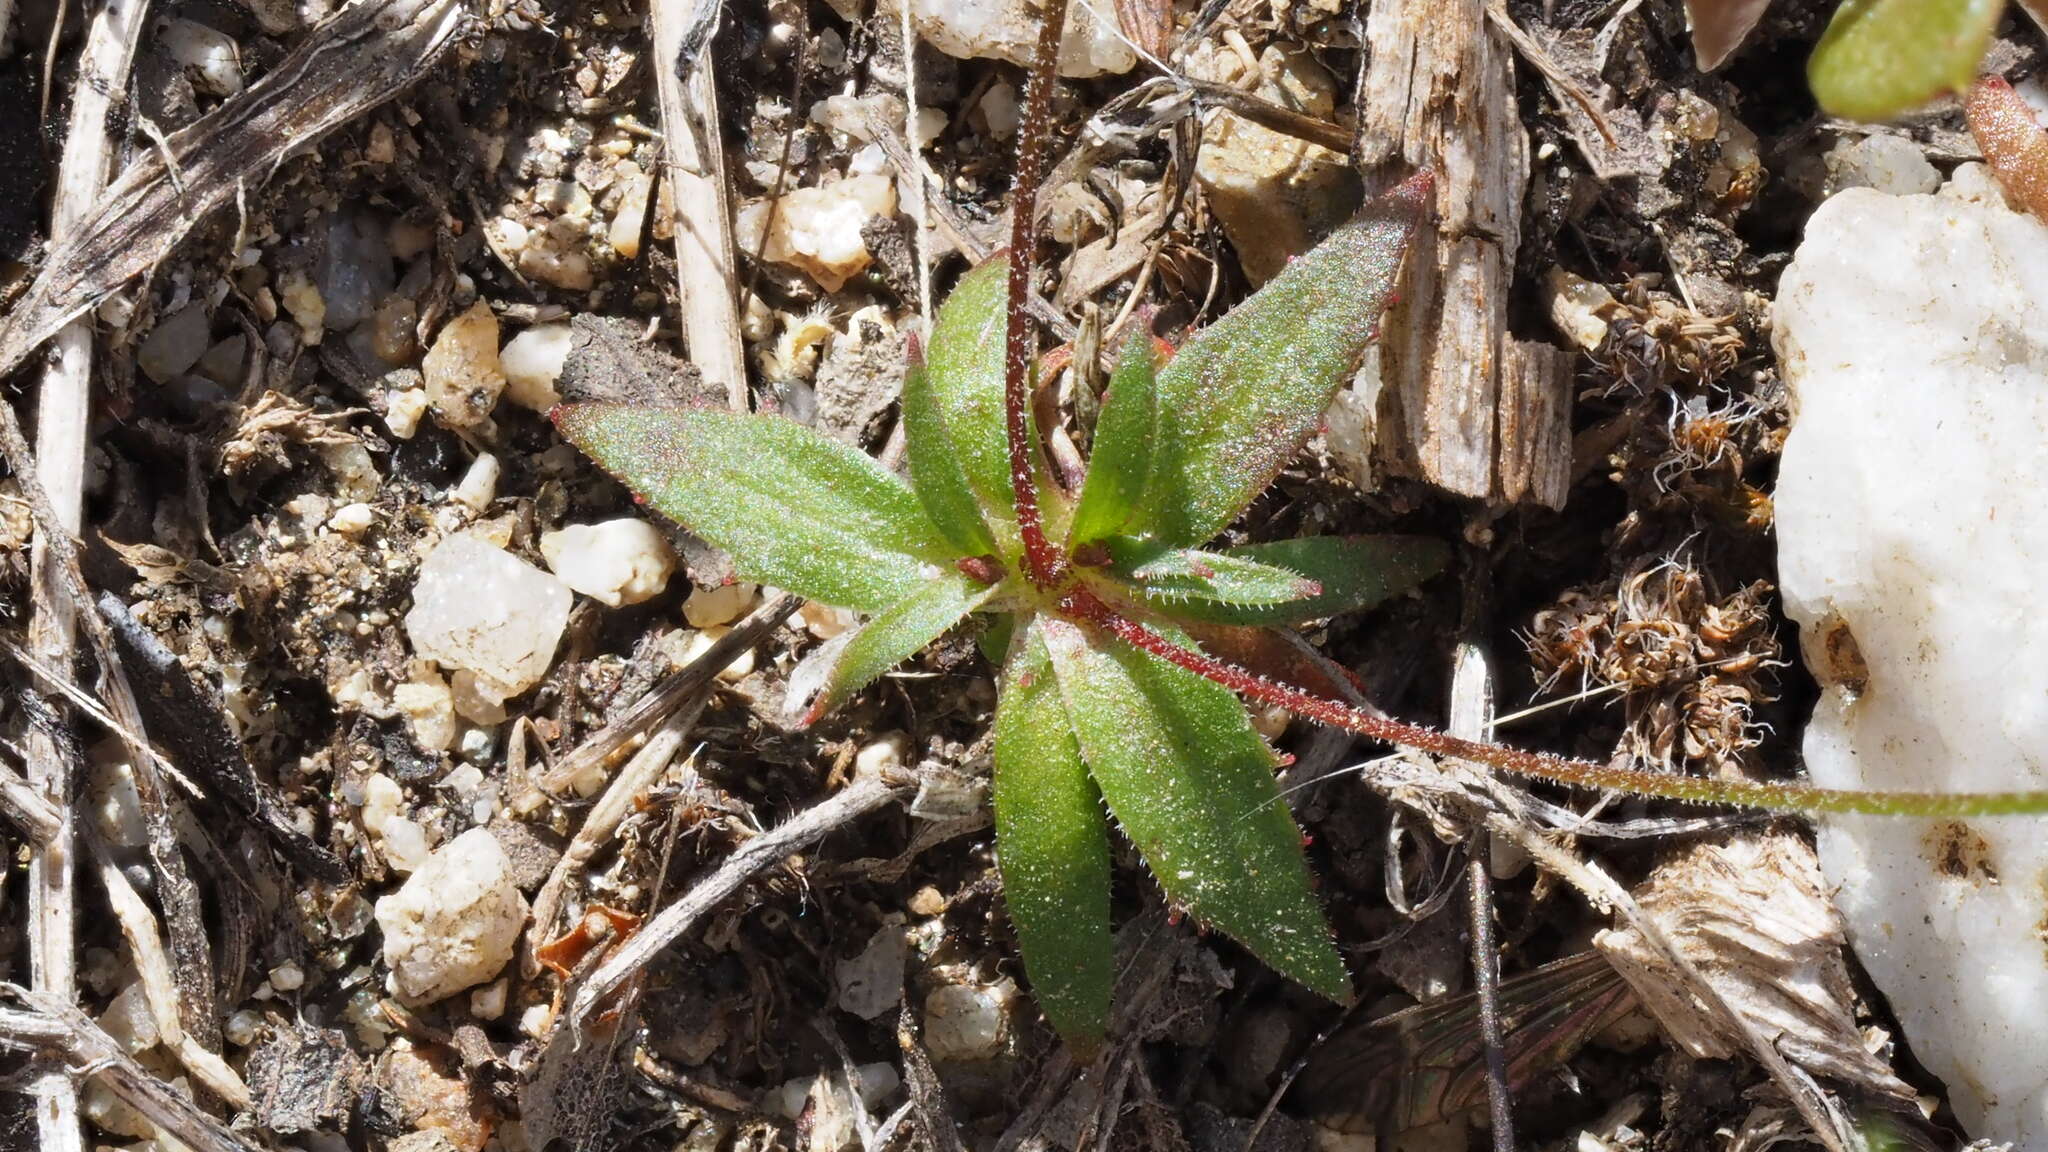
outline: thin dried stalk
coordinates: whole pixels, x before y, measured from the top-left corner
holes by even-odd
[[[408,87],[452,45],[469,17],[461,0],[356,0],[314,31],[273,70],[235,98],[138,156],[65,238],[60,238],[41,272],[0,331],[0,376],[6,376],[69,322],[160,262],[195,225],[249,186],[260,184],[289,152],[302,148]]]
[[[39,481],[56,513],[56,522],[39,524],[31,549],[32,609],[28,635],[30,649],[61,674],[68,674],[76,651],[76,604],[55,569],[48,536],[53,532],[76,535],[81,522],[93,344],[90,326],[74,323],[60,333],[54,361],[42,382],[38,410]],[[124,97],[147,5],[146,0],[112,0],[94,16],[74,92],[50,233],[58,241],[83,234],[84,221],[99,198],[113,161],[106,120],[114,102]],[[27,779],[56,810],[56,823],[32,859],[30,874],[31,970],[35,989],[68,1004],[76,999],[74,856],[71,798],[75,788],[71,756],[41,727],[29,733]],[[83,1148],[75,1084],[47,1077],[36,1085],[37,1116],[42,1148],[62,1152]]]
[[[756,873],[807,848],[827,834],[903,796],[914,782],[904,773],[860,774],[849,787],[771,830],[749,840],[733,852],[717,870],[660,913],[639,932],[613,951],[574,995],[568,1011],[568,1026],[580,1029],[596,1009],[671,944],[688,932],[699,919],[729,899]]]
[[[154,915],[103,844],[93,838],[92,851],[98,874],[127,943],[161,1042],[193,1076],[195,1081],[237,1110],[247,1109],[252,1101],[247,1083],[218,1054],[207,1049],[192,1037],[183,1026],[185,1011],[168,955],[163,944]]]
[[[1500,1009],[1498,959],[1495,953],[1494,913],[1489,866],[1491,834],[1483,828],[1474,831],[1467,862],[1472,966],[1486,1068],[1492,1142],[1496,1152],[1513,1152],[1515,1146],[1512,1101],[1503,1023]],[[1485,655],[1477,645],[1461,643],[1456,655],[1447,730],[1455,736],[1482,741],[1492,740],[1493,695],[1491,675]],[[1469,765],[1473,771],[1484,775],[1483,766]]]
[[[667,770],[712,694],[711,686],[700,686],[649,738],[612,780],[596,804],[592,807],[535,898],[532,908],[531,924],[522,958],[522,969],[529,980],[540,974],[540,964],[535,951],[554,929],[568,882],[610,841],[613,833],[632,810],[634,801]]]
[[[701,10],[706,0],[654,0],[650,12],[659,103],[675,217],[676,264],[683,331],[690,359],[709,384],[723,386],[732,410],[748,411],[748,392],[738,312],[732,217],[722,149],[718,146],[719,120],[713,59],[702,49],[717,8],[707,17]]]
[[[0,1046],[50,1054],[63,1058],[71,1084],[90,1077],[105,1085],[114,1095],[160,1129],[195,1152],[264,1152],[257,1146],[245,1140],[138,1065],[115,1040],[70,1003],[10,984],[0,984],[0,994],[23,1007],[0,1007]]]

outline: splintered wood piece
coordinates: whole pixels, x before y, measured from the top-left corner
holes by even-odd
[[[1528,146],[1515,101],[1512,50],[1487,17],[1484,0],[1383,0],[1372,7],[1365,29],[1371,60],[1357,99],[1359,122],[1356,156],[1369,181],[1385,187],[1417,167],[1436,172],[1436,229],[1423,229],[1412,245],[1400,298],[1383,327],[1377,463],[1392,472],[1419,477],[1460,495],[1502,503],[1528,498],[1561,505],[1565,492],[1548,478],[1569,469],[1569,397],[1557,395],[1557,361],[1514,348],[1505,317],[1520,229],[1519,213],[1528,173]]]

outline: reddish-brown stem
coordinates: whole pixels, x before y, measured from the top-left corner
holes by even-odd
[[[1313,721],[1390,743],[1442,756],[1484,764],[1506,772],[1578,787],[1616,790],[1683,801],[1738,805],[1773,811],[1957,817],[2048,811],[2048,793],[1919,793],[1840,791],[1805,786],[1658,774],[1461,738],[1426,726],[1367,713],[1343,703],[1288,686],[1184,646],[1124,616],[1083,587],[1075,586],[1060,597],[1059,612],[1075,622],[1106,632],[1137,649],[1260,702],[1278,706]]]
[[[1033,65],[1029,75],[1020,134],[1020,147],[1011,200],[1012,226],[1008,272],[1005,377],[1005,419],[1010,475],[1027,576],[1039,587],[1055,587],[1065,579],[1070,567],[1067,556],[1046,537],[1039,504],[1027,413],[1031,370],[1035,356],[1035,343],[1027,308],[1035,247],[1035,204],[1042,172],[1052,90],[1056,82],[1058,49],[1067,5],[1066,0],[1046,0]]]

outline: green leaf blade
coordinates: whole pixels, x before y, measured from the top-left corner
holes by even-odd
[[[1312,889],[1300,835],[1273,777],[1273,757],[1251,726],[1243,705],[1227,689],[1118,643],[1096,643],[1071,622],[1048,620],[1041,624],[1060,691],[1082,755],[1104,798],[1166,892],[1197,918],[1237,940],[1276,971],[1335,1002],[1350,999],[1349,978]]]
[[[1105,817],[1098,791],[1084,766],[1042,635],[1035,624],[1028,627],[1004,671],[994,727],[994,804],[999,866],[1005,901],[1015,927],[1034,997],[1050,1022],[1069,1044],[1086,1051],[1100,1042],[1106,1032],[1114,974],[1110,911],[1110,854]]]
[[[709,410],[594,403],[558,407],[554,418],[563,435],[660,512],[729,554],[742,575],[830,604],[875,614],[906,597],[950,566],[957,554],[938,533],[910,488],[864,454],[785,419]]]
[[[996,590],[957,573],[946,573],[919,586],[914,592],[869,620],[840,651],[821,689],[802,718],[806,726],[836,708],[849,697],[917,653],[986,602]]]
[[[2004,0],[1845,0],[1836,11],[1807,65],[1808,82],[1820,106],[1831,115],[1862,121],[1887,121],[1921,106],[1946,93],[1966,91],[1974,79],[2005,6]]]
[[[902,416],[905,424],[905,447],[911,485],[935,527],[964,555],[975,556],[994,554],[997,546],[986,520],[982,504],[971,487],[925,366],[914,362],[906,376],[901,399]]]
[[[1380,535],[1307,537],[1227,549],[1219,555],[1293,571],[1321,586],[1319,594],[1284,602],[1235,604],[1191,599],[1168,606],[1175,615],[1219,623],[1249,625],[1294,624],[1367,608],[1406,592],[1441,572],[1450,559],[1450,549],[1440,540],[1416,536]]]
[[[1127,339],[1109,383],[1107,400],[1096,425],[1092,453],[1069,535],[1070,546],[1084,545],[1118,533],[1131,516],[1141,498],[1148,473],[1157,420],[1156,355],[1150,335],[1141,328]]]
[[[1428,207],[1433,182],[1425,175],[1410,179],[1367,207],[1358,219],[1297,260],[1221,320],[1196,334],[1157,375],[1158,419],[1147,482],[1138,510],[1124,531],[1181,546],[1199,545],[1217,534],[1251,503],[1315,430],[1334,395],[1358,367],[1394,291],[1408,239]]]
[[[1004,370],[1008,259],[1000,256],[989,259],[962,278],[937,312],[926,357],[925,371],[934,410],[947,431],[964,480],[990,515],[1001,520],[1015,520],[1004,415]]]
[[[1124,537],[1111,537],[1105,543],[1110,556],[1110,570],[1150,601],[1166,606],[1274,606],[1301,601],[1320,594],[1320,585],[1296,571],[1232,553],[1165,547]]]

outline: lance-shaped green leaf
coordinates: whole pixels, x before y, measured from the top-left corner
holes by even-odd
[[[961,279],[937,312],[926,357],[926,376],[934,409],[946,430],[966,482],[989,514],[1004,521],[1014,519],[1004,414],[1004,376],[1007,257],[992,257]]]
[[[1070,546],[1083,545],[1120,532],[1139,502],[1147,476],[1156,424],[1156,353],[1150,334],[1140,328],[1126,340],[1109,383],[1107,399],[1097,423],[1082,491],[1070,529]]]
[[[1976,74],[2005,5],[2004,0],[1845,0],[1836,11],[1807,65],[1808,82],[1819,105],[1833,116],[1869,121],[1887,120],[1913,110],[1947,93],[1967,91]]]
[[[988,600],[996,589],[953,571],[928,581],[866,623],[843,648],[825,678],[823,685],[801,721],[807,726],[839,706],[847,698],[921,650]]]
[[[1316,429],[1332,397],[1358,367],[1392,295],[1410,234],[1427,209],[1433,183],[1426,173],[1410,179],[1366,207],[1361,216],[1289,266],[1222,319],[1193,336],[1157,374],[1158,416],[1147,481],[1139,509],[1124,531],[1181,546],[1200,545],[1228,525],[1264,489]]]
[[[1103,1037],[1110,1007],[1114,958],[1110,921],[1110,856],[1105,816],[1098,793],[1085,768],[1043,640],[1033,624],[1015,648],[1002,679],[994,727],[994,805],[999,865],[1005,901],[1018,935],[1026,973],[1041,1009],[1069,1045],[1090,1049]]]
[[[937,401],[926,365],[914,360],[906,374],[901,400],[910,483],[932,522],[963,555],[978,556],[995,553],[996,545],[985,518],[983,506],[968,483],[961,458]]]
[[[1319,594],[1284,602],[1232,604],[1194,598],[1171,606],[1173,612],[1184,617],[1230,624],[1269,625],[1297,623],[1366,608],[1412,589],[1441,571],[1449,559],[1449,548],[1439,540],[1420,536],[1383,535],[1310,537],[1230,548],[1219,554],[1240,562],[1250,561],[1294,572],[1320,586]]]
[[[1249,605],[1270,606],[1302,601],[1321,592],[1320,585],[1299,573],[1262,561],[1229,553],[1162,546],[1151,541],[1112,536],[1103,542],[1110,557],[1109,571],[1139,590],[1150,601],[1164,605]]]
[[[939,535],[908,486],[861,452],[780,417],[744,415],[706,409],[660,408],[594,403],[558,407],[554,418],[562,434],[659,511],[728,553],[741,574],[826,603],[876,613],[907,597],[941,571],[949,571],[956,554]]]
[[[1349,1000],[1349,980],[1311,886],[1300,835],[1275,782],[1273,757],[1252,727],[1244,707],[1228,689],[1115,641],[1097,640],[1069,622],[1046,618],[1041,627],[1080,752],[1110,809],[1168,895],[1198,919],[1237,940],[1275,970],[1333,1001]]]

